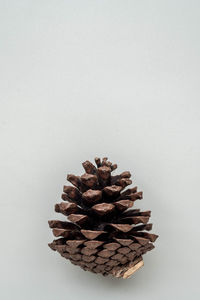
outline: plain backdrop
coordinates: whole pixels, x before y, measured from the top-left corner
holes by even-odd
[[[0,267],[0,294],[2,300],[35,300],[122,299],[153,300],[200,299],[199,273],[200,261],[199,221],[200,205],[199,195],[200,139],[200,2],[191,0],[148,1],[88,0],[77,1],[59,0],[18,0],[0,0],[0,151],[0,224],[1,228]],[[128,280],[109,278],[83,271],[49,249],[47,243],[54,239],[46,220],[61,217],[54,212],[54,204],[59,201],[67,173],[83,174],[81,162],[96,156],[108,156],[111,161],[118,163],[118,171],[131,170],[135,185],[145,192],[143,201],[136,203],[136,207],[152,210],[153,232],[159,234],[155,249],[143,257],[145,266]]]

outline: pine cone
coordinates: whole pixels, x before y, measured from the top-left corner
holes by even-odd
[[[48,244],[50,248],[59,252],[62,256],[71,261],[74,265],[78,265],[85,270],[106,275],[110,274],[116,277],[120,277],[127,278],[138,268],[143,265],[142,255],[154,248],[153,242],[157,239],[157,235],[148,233],[152,228],[152,224],[148,223],[151,212],[147,211],[141,212],[140,209],[130,209],[136,200],[142,199],[142,192],[137,192],[137,187],[125,189],[128,185],[132,184],[130,172],[127,171],[115,176],[110,173],[118,167],[110,162],[105,158],[101,160],[95,157],[96,167],[90,161],[84,161],[83,166],[86,172],[82,176],[68,175],[66,179],[74,185],[72,186],[64,186],[62,198],[65,201],[55,205],[55,211],[63,214],[68,217],[69,222],[65,221],[53,220],[49,221],[49,225],[53,230],[54,237],[61,237]]]

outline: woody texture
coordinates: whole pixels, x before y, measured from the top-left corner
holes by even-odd
[[[143,255],[154,248],[153,244],[158,236],[149,232],[152,228],[152,224],[148,223],[150,217],[151,211],[140,211],[140,209],[132,209],[135,201],[142,199],[142,192],[137,192],[137,187],[127,188],[132,183],[130,171],[126,171],[118,175],[112,175],[112,172],[117,168],[117,164],[113,164],[106,158],[95,158],[96,166],[89,161],[86,161],[82,164],[85,172],[82,176],[68,175],[67,180],[73,185],[67,185],[63,187],[62,202],[55,205],[55,211],[68,217],[66,221],[54,220],[49,221],[49,225],[53,232],[53,235],[57,238],[48,246],[53,250],[58,252],[65,258],[70,260],[75,265],[79,265],[82,269],[96,273],[100,273],[105,276],[110,275],[117,277],[128,278],[143,265]]]

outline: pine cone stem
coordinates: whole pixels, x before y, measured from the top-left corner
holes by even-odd
[[[120,278],[126,279],[130,277],[131,276],[144,265],[144,260],[143,262],[142,256],[138,262],[138,259],[133,262],[131,262],[127,264],[119,269],[120,268],[113,269],[112,275],[117,278],[122,277]]]

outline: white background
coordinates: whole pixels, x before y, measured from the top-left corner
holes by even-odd
[[[20,1],[0,0],[0,112],[1,150],[0,161],[1,203],[0,212],[1,240],[0,255],[1,265],[0,292],[2,300],[34,300],[123,299],[151,300],[200,299],[199,277],[200,257],[199,226],[200,202],[199,166],[200,94],[199,86],[200,74],[200,2],[191,0],[150,1],[84,0],[80,1],[54,0],[29,0]],[[47,243],[54,239],[46,220],[58,217],[54,212],[54,204],[60,201],[60,196],[67,173],[82,174],[81,162],[96,156],[108,156],[111,161],[119,163],[119,171],[130,170],[133,175],[134,182],[144,193],[144,200],[135,205],[152,211],[153,232],[161,235],[156,243],[156,249],[144,256],[144,267],[128,280],[107,278],[82,271],[48,248]]]

